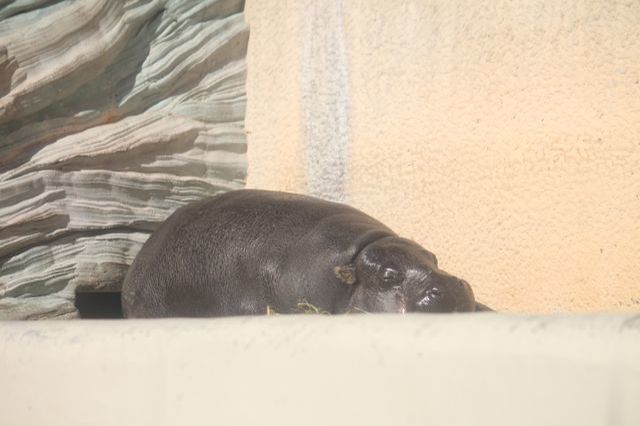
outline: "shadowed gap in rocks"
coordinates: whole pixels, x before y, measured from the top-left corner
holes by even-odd
[[[123,315],[121,303],[121,292],[102,292],[80,291],[76,291],[74,303],[81,319],[122,319]]]

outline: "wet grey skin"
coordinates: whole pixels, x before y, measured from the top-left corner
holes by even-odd
[[[357,256],[355,262],[355,272],[363,284],[355,287],[349,309],[360,309],[367,312],[432,312],[436,313],[455,312],[469,312],[475,310],[475,301],[472,289],[466,281],[457,278],[438,268],[438,262],[436,256],[413,241],[397,237],[385,237],[366,246]]]
[[[122,301],[125,316],[131,318],[160,317],[198,317],[265,314],[270,311],[293,314],[302,301],[320,310],[336,314],[355,312],[438,313],[475,311],[484,305],[476,304],[472,289],[468,283],[439,269],[436,257],[417,243],[399,236],[383,224],[353,207],[312,197],[288,193],[256,190],[238,190],[190,204],[179,209],[156,230],[144,245],[128,272],[123,284]]]

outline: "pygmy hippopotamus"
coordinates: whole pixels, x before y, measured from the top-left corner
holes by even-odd
[[[468,283],[439,269],[436,256],[413,241],[400,237],[381,222],[350,206],[296,194],[258,190],[237,190],[189,204],[176,210],[151,236],[144,245],[127,273],[122,290],[123,313],[128,318],[159,317],[198,317],[263,314],[270,310],[280,313],[296,312],[301,301],[328,313],[366,312],[464,312],[477,310],[474,295]]]

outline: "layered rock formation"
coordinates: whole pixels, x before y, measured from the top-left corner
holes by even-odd
[[[243,186],[246,170],[244,121],[245,99],[245,56],[249,32],[242,13],[243,1],[134,0],[128,1],[94,0],[76,1],[17,0],[0,3],[0,319],[67,317],[77,316],[73,301],[76,290],[118,290],[126,270],[150,232],[179,206],[200,198]]]

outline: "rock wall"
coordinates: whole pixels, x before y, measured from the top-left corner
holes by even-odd
[[[17,0],[0,3],[0,319],[70,317],[78,315],[72,300],[77,289],[118,290],[126,270],[150,232],[177,207],[196,199],[244,186],[246,171],[246,142],[244,133],[246,54],[248,31],[243,14],[243,0],[141,0],[25,1]]]

